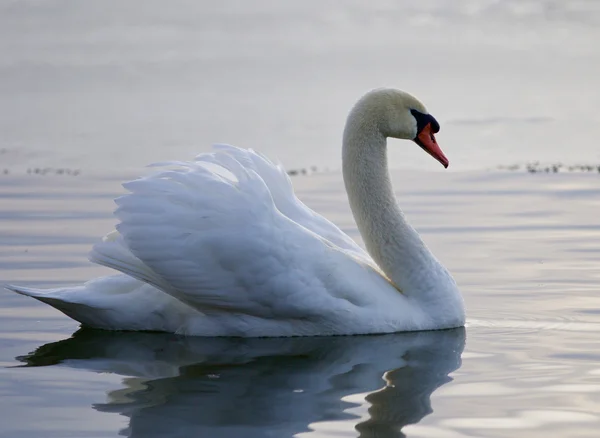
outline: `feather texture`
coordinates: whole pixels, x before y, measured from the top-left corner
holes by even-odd
[[[284,169],[257,152],[219,144],[212,153],[201,154],[192,161],[157,163],[158,171],[123,185],[129,193],[116,200],[117,228],[92,248],[90,260],[123,273],[91,281],[79,287],[41,290],[9,285],[9,289],[45,302],[86,325],[109,329],[132,330],[155,330],[202,336],[290,336],[382,333],[456,327],[464,324],[464,309],[461,296],[451,276],[434,257],[398,208],[387,174],[385,135],[414,139],[415,122],[408,105],[425,110],[412,96],[391,89],[368,93],[350,113],[344,137],[344,175],[350,203],[363,238],[376,261],[330,221],[304,205],[294,194],[292,183]]]

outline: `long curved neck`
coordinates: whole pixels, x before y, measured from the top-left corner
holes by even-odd
[[[351,114],[345,128],[343,142],[343,176],[353,214],[368,251],[375,261],[396,287],[402,291],[408,291],[422,288],[428,273],[433,266],[440,266],[414,229],[410,226],[398,205],[394,195],[388,171],[386,138],[375,122],[358,114]]]

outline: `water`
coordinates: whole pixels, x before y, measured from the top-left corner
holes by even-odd
[[[600,304],[599,283],[600,229],[596,220],[600,179],[596,174],[526,174],[522,173],[394,171],[394,181],[402,207],[430,246],[457,278],[468,306],[467,330],[343,338],[253,340],[187,339],[172,335],[111,333],[77,330],[77,324],[47,306],[3,290],[0,314],[0,387],[1,437],[80,436],[182,437],[186,436],[327,437],[333,436],[394,437],[415,437],[594,436],[600,425]],[[86,252],[99,235],[113,227],[112,198],[121,192],[118,182],[124,178],[48,176],[31,175],[0,179],[0,204],[2,227],[0,261],[4,281],[34,285],[74,284],[109,272],[86,261]],[[339,172],[294,178],[299,196],[360,241],[346,202]]]
[[[233,436],[262,437],[266,436],[281,437],[310,432],[312,423],[317,431],[351,431],[353,425],[367,436],[381,436],[375,433],[389,434],[408,423],[416,422],[431,412],[429,397],[433,390],[451,380],[447,375],[459,366],[465,338],[464,328],[450,331],[357,337],[272,339],[219,339],[179,338],[172,335],[135,333],[79,332],[73,338],[45,346],[22,360],[33,366],[62,365],[69,369],[116,373],[127,376],[121,387],[107,394],[106,401],[95,404],[93,408],[102,413],[117,413],[127,418],[126,436],[144,437]],[[369,393],[370,415],[363,406],[365,393]]]
[[[242,340],[181,338],[173,335],[79,331],[76,323],[43,304],[0,289],[0,437],[234,437],[330,437],[334,436],[463,438],[468,437],[596,437],[600,426],[600,225],[600,176],[596,173],[529,174],[485,171],[496,166],[531,161],[598,164],[600,157],[594,140],[599,132],[599,5],[592,1],[468,1],[432,2],[349,3],[318,2],[203,2],[85,3],[21,1],[0,3],[0,281],[46,287],[75,284],[110,272],[85,260],[90,246],[114,225],[112,198],[123,193],[120,182],[144,172],[142,165],[153,161],[191,157],[218,140],[257,148],[295,168],[317,165],[322,172],[293,180],[300,197],[360,241],[345,198],[339,167],[340,132],[347,109],[361,92],[378,85],[395,85],[419,95],[443,126],[438,138],[450,159],[452,172],[441,172],[438,164],[417,148],[392,141],[393,179],[401,206],[430,247],[457,278],[469,312],[466,330],[344,338]],[[44,177],[34,171],[52,167]]]
[[[595,1],[515,0],[403,1],[345,2],[343,8],[336,1],[222,1],[174,1],[167,8],[162,1],[122,2],[112,0],[75,5],[65,1],[0,1],[0,157],[3,167],[18,174],[35,167],[90,169],[138,168],[143,163],[193,156],[218,141],[259,149],[291,166],[339,167],[340,133],[349,107],[364,91],[384,85],[405,89],[422,99],[442,125],[439,141],[450,156],[453,169],[478,169],[528,161],[600,163],[600,154],[593,140],[600,136],[600,52],[596,49],[600,31],[600,3]],[[437,168],[436,164],[415,147],[394,147],[394,167]]]

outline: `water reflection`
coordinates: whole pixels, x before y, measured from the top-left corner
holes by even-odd
[[[124,375],[123,388],[108,393],[108,401],[92,406],[99,411],[117,413],[130,418],[129,427],[120,434],[130,437],[177,437],[200,436],[223,437],[288,437],[311,430],[311,424],[326,421],[360,421],[355,427],[362,437],[403,437],[402,427],[419,421],[432,411],[430,397],[434,390],[452,379],[447,375],[460,366],[465,339],[464,328],[444,331],[356,337],[251,339],[181,337],[170,334],[126,333],[80,330],[72,338],[42,346],[29,355],[17,358],[28,366],[61,366]],[[368,418],[347,410],[360,405],[363,398],[349,395],[367,393]]]

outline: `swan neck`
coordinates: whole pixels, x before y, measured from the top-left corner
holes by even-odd
[[[415,277],[429,268],[433,263],[437,263],[416,232],[407,221],[396,201],[388,172],[387,145],[386,137],[377,127],[377,123],[371,123],[363,117],[353,117],[351,113],[344,132],[343,147],[343,175],[351,209],[368,252],[393,284],[402,291],[414,289],[414,282],[421,280]]]

